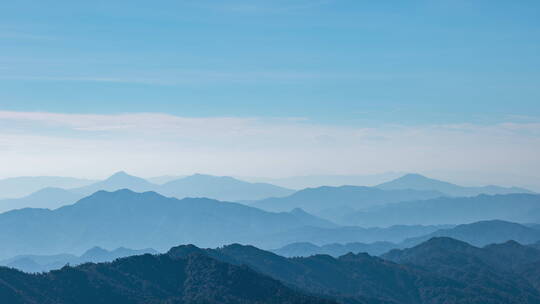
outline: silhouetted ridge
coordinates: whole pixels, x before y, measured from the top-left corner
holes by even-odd
[[[69,304],[74,303],[80,304],[101,303],[130,304],[176,303],[183,304],[199,303],[250,304],[271,304],[286,303],[290,304],[333,303],[332,301],[320,299],[289,288],[277,281],[254,271],[244,266],[237,266],[221,262],[203,254],[191,254],[184,258],[173,258],[167,254],[162,255],[143,255],[120,259],[111,263],[97,264],[90,263],[74,267],[64,267],[60,270],[40,275],[31,275],[0,267],[0,298],[3,302],[12,304],[55,303]]]
[[[519,303],[525,299],[539,301],[538,287],[540,282],[540,271],[532,272],[526,270],[535,269],[540,260],[540,251],[530,247],[521,245],[515,242],[509,242],[487,246],[483,248],[475,247],[459,241],[446,238],[435,238],[414,247],[402,250],[393,250],[381,257],[402,264],[416,266],[433,273],[462,282],[484,294],[489,294],[501,299],[505,299],[509,303]]]
[[[350,253],[337,258],[326,255],[316,255],[305,258],[286,258],[249,246],[235,244],[216,249],[205,249],[206,255],[238,265],[246,265],[260,272],[293,286],[312,292],[335,296],[341,303],[381,303],[420,304],[444,303],[448,304],[461,303],[491,303],[504,304],[519,301],[532,304],[540,300],[540,295],[527,282],[514,278],[507,278],[497,272],[488,273],[491,278],[485,286],[480,282],[472,282],[467,279],[476,274],[474,268],[464,268],[464,275],[449,276],[443,271],[428,271],[423,267],[412,265],[401,265],[363,253],[356,254]],[[463,247],[458,252],[468,248],[465,243],[445,238],[437,238],[423,245],[434,250],[422,250],[428,253],[434,251],[444,251],[446,255],[439,254],[435,262],[446,262],[441,257],[453,255],[451,248],[453,244]],[[490,286],[497,286],[501,291],[491,292]],[[455,262],[451,260],[447,267],[452,267]],[[461,261],[461,253],[457,261]]]

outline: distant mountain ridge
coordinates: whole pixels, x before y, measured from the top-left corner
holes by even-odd
[[[438,230],[453,227],[450,225],[433,225],[429,226],[415,225],[405,226],[399,225],[388,227],[374,227],[368,228],[352,226],[338,227],[318,227],[308,226],[300,227],[281,232],[268,234],[265,235],[251,244],[264,248],[276,249],[294,243],[302,242],[305,243],[311,243],[318,246],[322,246],[334,243],[344,244],[351,243],[364,243],[389,242],[398,244],[409,238],[420,237],[434,232]]]
[[[256,200],[271,197],[287,196],[295,191],[269,184],[259,183],[250,183],[238,180],[231,177],[222,177],[198,174],[178,178],[160,185],[149,182],[142,178],[130,175],[122,171],[116,173],[104,180],[85,185],[81,187],[67,189],[59,188],[45,188],[21,198],[0,200],[0,212],[16,209],[27,208],[43,208],[54,209],[65,205],[72,204],[84,197],[101,190],[112,191],[127,189],[137,192],[155,191],[163,195],[179,198],[192,197],[202,197],[227,201],[233,201]]]
[[[9,199],[22,198],[45,188],[60,188],[67,189],[85,186],[96,182],[95,180],[66,177],[44,176],[24,176],[22,177],[17,177],[2,179],[0,179],[0,199]]]
[[[158,186],[149,182],[142,178],[130,175],[123,171],[121,171],[116,173],[104,180],[82,187],[69,190],[76,193],[84,194],[82,195],[86,196],[101,190],[108,191],[114,191],[122,189],[129,189],[136,192],[142,192],[153,191]]]
[[[153,249],[147,249],[135,250],[122,247],[110,251],[99,247],[93,247],[85,252],[80,256],[69,254],[62,254],[46,256],[34,255],[23,255],[0,261],[0,266],[4,266],[13,268],[30,273],[45,272],[61,268],[68,264],[72,266],[90,262],[95,263],[112,261],[116,259],[135,255],[150,254],[157,254],[158,252]]]
[[[446,237],[462,241],[475,246],[485,246],[490,244],[501,243],[509,241],[516,241],[522,244],[532,244],[540,241],[540,230],[534,229],[520,224],[498,220],[492,220],[488,221],[482,221],[468,224],[464,224],[448,229],[441,229],[426,235],[419,237],[406,239],[401,245],[407,247],[421,243],[436,237]]]
[[[39,209],[28,209],[16,210],[0,214],[0,244],[0,259],[22,254],[34,253],[49,254],[79,252],[95,245],[107,248],[113,248],[122,246],[130,248],[142,248],[151,247],[161,251],[176,242],[193,243],[204,246],[214,246],[234,242],[256,243],[261,241],[262,236],[278,233],[305,226],[323,227],[330,228],[336,225],[298,210],[288,213],[271,213],[240,204],[201,198],[178,199],[165,197],[154,192],[136,193],[129,190],[121,190],[113,192],[100,191],[73,204],[55,210]]]
[[[44,188],[22,198],[10,199],[4,199],[0,200],[0,213],[11,210],[18,209],[25,207],[40,208],[55,209],[65,205],[71,204],[81,199],[84,195],[60,188]]]
[[[434,238],[441,237],[447,237],[480,247],[492,244],[504,243],[510,241],[515,241],[535,248],[540,249],[540,229],[516,223],[498,220],[476,222],[449,227],[441,227],[430,232],[426,231],[436,227],[424,227],[426,232],[421,235],[414,237],[405,237],[405,235],[412,233],[420,234],[422,230],[414,231],[414,227],[408,226],[404,227],[396,226],[383,229],[370,235],[370,229],[366,229],[363,233],[355,227],[356,233],[352,236],[347,236],[347,231],[344,227],[331,229],[320,229],[316,234],[319,240],[326,240],[327,243],[303,241],[299,242],[293,242],[271,251],[277,254],[288,257],[299,256],[309,256],[317,254],[326,254],[337,257],[350,252],[357,254],[363,252],[377,256],[385,253],[393,249],[401,249],[413,247]],[[342,238],[341,241],[332,235],[326,235],[328,230],[338,230]],[[307,235],[296,234],[297,239],[304,240],[308,239]],[[351,240],[355,238],[365,242],[347,242]],[[401,232],[402,239],[396,237]],[[312,240],[318,240],[312,236]]]
[[[459,186],[451,183],[429,178],[419,174],[408,174],[388,182],[383,183],[376,186],[377,188],[385,190],[404,190],[409,189],[414,190],[433,191],[437,191],[449,196],[463,197],[464,196],[476,196],[482,194],[486,194],[490,195],[501,194],[524,193],[532,194],[533,192],[524,188],[510,187],[509,188],[491,185],[480,187],[469,187]]]
[[[506,221],[524,223],[535,223],[540,222],[540,194],[522,194],[488,195],[483,194],[475,197],[442,197],[433,199],[393,203],[378,207],[350,213],[343,217],[340,222],[351,225],[374,226],[408,225],[415,224],[425,225],[442,224],[461,224],[487,220],[493,220],[497,219]]]
[[[337,221],[343,216],[353,211],[384,204],[407,201],[430,199],[442,196],[442,193],[434,191],[402,190],[392,190],[388,191],[370,187],[354,186],[348,186],[332,187],[324,186],[316,188],[309,188],[298,191],[289,196],[278,198],[270,198],[254,202],[250,205],[255,207],[270,211],[287,211],[297,208],[301,208],[306,211],[333,220]]]
[[[188,197],[204,197],[228,201],[235,201],[256,200],[271,197],[277,197],[286,196],[292,194],[295,190],[288,189],[265,183],[250,183],[226,176],[221,177],[201,174],[196,174],[171,181],[164,184],[158,189],[158,193],[179,198]]]
[[[388,242],[360,243],[359,242],[342,244],[336,243],[319,246],[308,242],[299,242],[287,245],[278,249],[272,250],[272,252],[285,257],[306,257],[323,254],[335,257],[346,255],[348,253],[352,253],[356,254],[361,253],[366,253],[372,256],[378,256],[398,247],[397,244]]]

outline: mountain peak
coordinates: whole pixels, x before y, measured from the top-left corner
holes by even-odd
[[[134,176],[133,176],[129,174],[124,171],[118,171],[106,179],[107,180],[117,180],[131,178],[139,178]]]
[[[427,177],[418,173],[408,173],[397,179],[431,179]]]
[[[192,244],[188,244],[186,245],[182,245],[174,247],[171,248],[167,253],[170,257],[175,258],[184,258],[192,254],[203,254],[204,250]]]

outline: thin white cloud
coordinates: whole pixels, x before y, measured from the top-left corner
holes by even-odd
[[[334,1],[328,0],[275,0],[271,1],[257,0],[239,0],[229,1],[195,0],[197,1],[190,0],[185,2],[187,4],[191,6],[206,9],[235,12],[244,13],[258,13],[262,12],[267,13],[281,13],[295,11],[301,11],[316,8],[332,3]]]
[[[390,171],[417,172],[468,172],[468,182],[473,171],[478,183],[505,182],[504,176],[539,177],[540,167],[537,154],[540,149],[540,123],[503,123],[488,125],[464,124],[414,126],[390,125],[375,127],[342,126],[315,124],[301,118],[265,119],[260,118],[216,117],[193,118],[156,113],[131,113],[110,115],[66,114],[39,112],[20,112],[0,111],[0,165],[5,176],[50,174],[99,177],[120,169],[146,176],[166,174],[187,174],[195,172],[245,176],[285,176],[315,174],[366,174]],[[515,183],[515,178],[506,180],[506,184]]]
[[[319,80],[376,77],[382,77],[379,75],[367,76],[348,74],[343,74],[315,72],[306,72],[290,70],[262,71],[244,71],[228,72],[216,70],[167,70],[151,73],[147,71],[126,71],[122,73],[107,73],[92,75],[62,74],[62,75],[46,73],[38,74],[21,74],[16,71],[9,71],[6,67],[6,73],[0,75],[0,79],[11,80],[45,81],[56,82],[85,82],[108,83],[121,83],[170,86],[190,84],[223,83],[238,83],[283,82],[287,83],[301,81],[314,81]]]

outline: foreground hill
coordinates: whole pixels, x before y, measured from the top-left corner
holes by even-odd
[[[437,191],[443,193],[448,196],[476,196],[482,194],[488,194],[492,195],[499,194],[524,193],[532,193],[531,191],[523,188],[513,187],[507,188],[493,185],[480,187],[468,187],[460,186],[450,183],[426,177],[419,174],[408,174],[391,181],[383,183],[375,187],[385,190],[403,190],[407,189],[429,191]]]
[[[489,294],[502,298],[509,292],[519,296],[523,302],[537,297],[538,292],[540,273],[538,266],[540,262],[540,251],[532,247],[521,245],[513,240],[505,243],[491,245],[481,248],[475,247],[467,243],[442,236],[441,238],[433,238],[428,241],[409,249],[400,250],[395,249],[381,257],[401,264],[418,266],[426,270],[446,277],[464,282],[472,289],[478,290],[485,294]],[[509,301],[508,303],[520,303],[516,298],[516,302]]]
[[[502,274],[483,286],[480,280],[475,288],[471,288],[468,278],[475,275],[474,269],[468,269],[463,277],[450,277],[412,265],[402,265],[365,254],[349,254],[336,258],[326,255],[318,255],[300,258],[287,258],[249,246],[231,245],[214,250],[210,249],[203,250],[192,246],[180,246],[174,248],[168,253],[176,257],[184,257],[199,251],[220,260],[239,265],[247,265],[258,271],[288,284],[304,290],[336,297],[341,303],[383,303],[406,304],[439,304],[472,303],[476,304],[539,303],[540,295],[534,287],[523,279],[508,279]],[[500,290],[489,292],[491,283],[505,286]]]
[[[324,186],[322,187],[304,189],[284,198],[270,198],[252,203],[252,206],[270,211],[288,211],[297,208],[302,208],[308,212],[320,215],[334,216],[347,214],[352,211],[374,206],[405,201],[430,199],[442,196],[442,193],[434,191],[400,190],[387,191],[375,188],[358,186],[346,186],[334,187]]]
[[[474,197],[461,197],[457,198],[443,197],[427,200],[403,202],[391,204],[357,212],[353,212],[344,217],[341,221],[351,225],[374,226],[407,225],[416,224],[429,225],[446,223],[447,224],[461,224],[479,221],[497,219],[514,222],[529,223],[540,222],[540,195],[532,194],[508,194],[504,195],[481,195]]]
[[[305,258],[287,258],[249,246],[235,244],[215,249],[201,249],[192,245],[174,247],[166,254],[133,256],[102,264],[85,264],[37,275],[26,274],[16,270],[0,267],[0,298],[7,303],[21,304],[34,303],[217,303],[329,303],[332,298],[343,304],[448,304],[468,303],[473,304],[503,304],[512,303],[535,304],[540,302],[538,264],[540,260],[540,251],[532,247],[523,246],[515,242],[510,242],[478,248],[459,241],[447,238],[435,238],[411,249],[390,251],[383,259],[364,254],[349,254],[336,258],[326,255],[317,255]],[[317,299],[306,294],[320,295]]]
[[[69,254],[47,255],[22,255],[0,261],[0,266],[6,266],[11,268],[15,268],[22,271],[30,273],[44,272],[61,268],[68,264],[73,266],[89,262],[95,262],[93,263],[112,261],[116,259],[135,255],[150,254],[157,254],[158,252],[152,249],[135,250],[121,247],[111,251],[98,247],[93,247],[80,256]]]
[[[98,303],[133,304],[171,303],[186,304],[196,303],[253,304],[272,304],[287,303],[291,304],[332,303],[331,301],[313,297],[291,289],[279,282],[245,267],[220,262],[205,255],[195,254],[181,258],[168,255],[151,255],[150,254],[119,259],[111,263],[93,264],[86,264],[75,267],[66,267],[49,273],[32,275],[6,268],[0,268],[0,297],[3,303],[18,304],[48,303],[76,304],[94,304]]]
[[[22,254],[35,253],[40,254],[77,253],[96,245],[106,248],[113,248],[122,246],[130,248],[142,248],[151,247],[161,251],[176,243],[193,243],[204,246],[216,246],[233,242],[255,243],[262,235],[278,233],[305,226],[334,227],[332,223],[319,219],[299,210],[288,213],[271,213],[240,204],[223,202],[207,199],[179,199],[165,197],[154,192],[136,193],[129,190],[121,190],[114,192],[100,191],[72,205],[53,210],[41,209],[23,209],[0,214],[0,244],[0,259]]]

